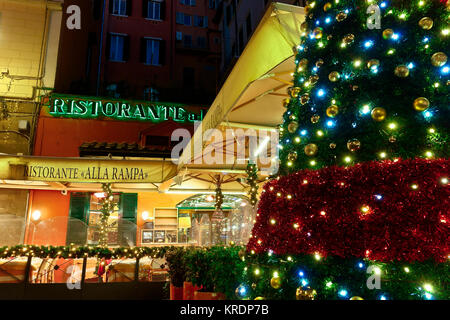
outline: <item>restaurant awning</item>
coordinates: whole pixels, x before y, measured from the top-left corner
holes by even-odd
[[[301,36],[300,26],[304,19],[304,8],[280,3],[272,3],[220,91],[202,122],[202,126],[197,129],[192,139],[185,149],[178,164],[178,170],[185,168],[189,170],[205,170],[212,169],[218,172],[242,172],[245,166],[214,165],[192,164],[192,160],[204,154],[208,139],[208,135],[203,135],[210,129],[241,128],[254,129],[258,131],[271,131],[276,130],[276,125],[282,122],[283,109],[282,100],[288,97],[286,89],[292,85],[292,74],[295,68],[295,57]],[[193,147],[196,141],[202,141],[203,148],[200,152]],[[234,141],[223,141],[224,146]]]

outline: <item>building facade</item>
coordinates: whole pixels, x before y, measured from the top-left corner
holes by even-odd
[[[33,145],[39,113],[40,97],[53,90],[55,84],[56,64],[57,59],[62,17],[61,1],[27,0],[20,1],[14,0],[2,0],[0,6],[0,153],[20,155],[29,155],[33,153]],[[0,188],[0,236],[2,244],[13,244],[20,243],[25,235],[23,226],[27,207],[28,190]]]
[[[129,99],[204,104],[209,104],[217,91],[216,85],[221,57],[221,38],[218,26],[213,21],[216,11],[216,2],[208,0],[146,0],[142,1],[120,0],[85,0],[79,1],[69,0],[64,3],[65,10],[75,4],[81,8],[81,29],[70,30],[63,27],[62,32],[58,70],[56,92],[83,95],[105,96]]]
[[[222,36],[222,54],[220,75],[221,81],[224,81],[238,59],[266,11],[269,5],[273,2],[278,2],[301,6],[305,6],[306,0],[280,0],[276,1],[268,0],[222,0],[220,2],[216,17],[213,19],[220,25],[220,29]]]

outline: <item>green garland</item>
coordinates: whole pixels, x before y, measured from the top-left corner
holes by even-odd
[[[162,247],[123,247],[111,249],[100,246],[77,246],[73,245],[67,246],[48,246],[26,245],[17,245],[10,247],[0,247],[0,258],[10,258],[24,256],[28,256],[40,258],[83,258],[85,257],[89,258],[93,257],[101,259],[122,258],[140,258],[148,256],[154,258],[163,258],[168,250],[175,248],[166,246]]]
[[[257,172],[258,174],[258,168],[256,164],[249,163],[246,169],[247,177],[247,184],[248,184],[250,188],[248,192],[249,199],[252,206],[255,207],[257,203],[258,199],[257,194],[258,196],[258,186],[257,181],[258,177]]]
[[[102,184],[103,193],[105,193],[105,197],[101,199],[102,207],[101,211],[102,213],[101,219],[100,234],[99,245],[105,247],[108,245],[108,234],[107,232],[108,220],[111,214],[114,210],[115,205],[113,193],[112,192],[111,183],[106,183]]]
[[[217,186],[217,187],[215,191],[215,209],[218,210],[216,211],[221,210],[223,202],[223,195],[222,190],[220,186]]]

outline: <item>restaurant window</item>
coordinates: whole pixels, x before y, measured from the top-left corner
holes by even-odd
[[[164,3],[160,1],[150,1],[144,0],[144,8],[145,18],[155,20],[162,20]]]
[[[126,0],[110,0],[110,13],[112,13],[114,15],[127,16],[130,14],[131,2],[132,1]]]
[[[100,238],[100,234],[102,211],[102,200],[105,195],[102,191],[97,193],[71,193],[69,218],[71,222],[68,225],[66,244],[72,243],[84,245],[98,245]],[[113,193],[113,200],[115,204],[113,211],[108,218],[106,232],[107,233],[108,245],[132,246],[136,246],[136,236],[137,194],[133,194]]]
[[[108,39],[109,45],[109,58],[111,61],[115,61],[122,62],[127,60],[127,55],[129,44],[129,37],[126,35],[114,34],[110,34]]]

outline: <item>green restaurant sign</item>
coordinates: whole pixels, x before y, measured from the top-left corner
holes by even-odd
[[[191,112],[187,110],[185,105],[169,103],[149,102],[139,102],[120,100],[114,100],[110,99],[106,100],[92,97],[85,97],[56,95],[52,95],[49,102],[49,114],[55,117],[77,118],[88,119],[110,118],[117,120],[125,120],[144,121],[158,123],[172,119],[177,122],[184,123],[189,123],[202,120],[206,109],[201,109],[199,113]]]

